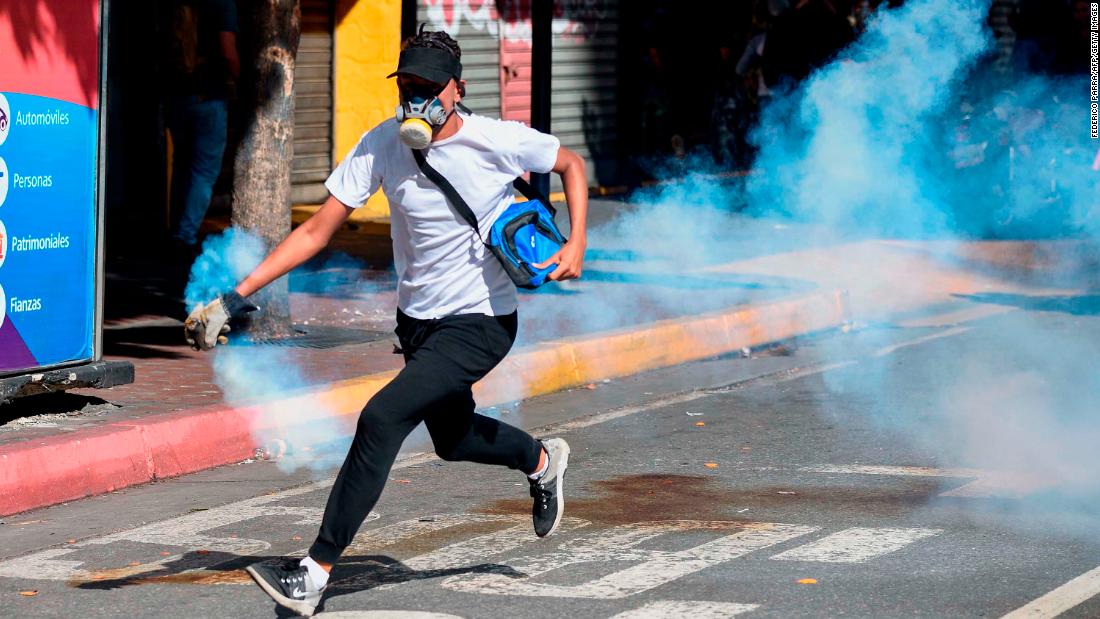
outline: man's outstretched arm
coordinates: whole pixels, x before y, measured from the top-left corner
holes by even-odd
[[[328,244],[332,237],[354,209],[344,204],[331,195],[318,211],[297,228],[268,255],[234,290],[242,296],[247,297],[316,255]]]

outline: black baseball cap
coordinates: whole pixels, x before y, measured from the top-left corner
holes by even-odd
[[[410,48],[400,51],[398,69],[386,77],[391,78],[401,74],[414,75],[438,84],[445,84],[452,78],[457,80],[461,79],[462,66],[458,58],[447,51],[434,48]]]

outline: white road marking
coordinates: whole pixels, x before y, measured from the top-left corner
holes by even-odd
[[[1010,306],[994,305],[977,305],[933,315],[916,317],[902,320],[895,323],[899,326],[908,328],[935,327],[951,326],[982,319],[1001,314],[1018,311],[1018,309]]]
[[[816,375],[857,364],[859,360],[847,360],[805,368],[801,368],[794,372],[791,372],[789,375],[778,378],[773,382],[778,383],[788,382],[802,378]]]
[[[195,513],[178,516],[153,524],[106,536],[95,537],[62,547],[56,547],[0,562],[0,576],[48,580],[66,580],[88,578],[90,573],[79,568],[84,562],[60,559],[78,549],[120,541],[134,541],[186,547],[189,551],[206,550],[245,555],[266,551],[271,546],[267,541],[202,535],[204,531],[267,515],[281,514],[298,516],[297,524],[317,524],[323,511],[318,508],[272,506],[283,499],[326,489],[332,486],[334,477],[313,483]],[[705,391],[691,391],[566,422],[533,429],[532,433],[556,433],[581,429],[661,407],[689,402],[712,395]],[[852,364],[854,360],[791,370],[776,377],[772,375],[750,379],[744,383],[754,383],[767,379],[777,382],[785,382]],[[433,452],[403,454],[394,465],[395,470],[438,460]],[[172,563],[177,571],[183,554],[176,554],[133,568],[135,574],[162,569],[163,564]],[[187,557],[196,569],[216,564],[201,557]],[[291,555],[304,554],[306,549],[302,549]],[[367,519],[376,519],[378,515],[372,513]]]
[[[446,579],[442,584],[445,588],[469,593],[547,597],[602,599],[620,599],[652,589],[704,569],[815,531],[818,527],[773,523],[744,523],[724,521],[666,521],[629,524],[567,541],[555,552],[532,556],[527,554],[504,562],[513,569],[528,576],[522,579],[496,573],[464,574]],[[584,563],[611,563],[632,561],[635,565],[578,585],[560,585],[546,582],[536,577]],[[694,531],[733,532],[717,539],[680,551],[644,550],[638,546],[669,534]]]
[[[410,569],[421,571],[439,570],[468,565],[480,561],[485,557],[512,551],[536,541],[533,535],[533,525],[529,516],[518,516],[508,518],[519,525],[445,546],[436,550],[409,559],[405,564]],[[563,517],[556,534],[563,534],[590,525],[588,521],[575,518]],[[484,519],[485,515],[477,515]]]
[[[694,619],[724,619],[755,610],[760,605],[701,601],[655,601],[647,604],[639,608],[614,615],[611,619],[666,619],[676,617],[690,617]]]
[[[178,547],[237,555],[253,555],[268,550],[272,544],[264,540],[206,535],[205,531],[265,516],[280,515],[291,516],[291,523],[301,525],[317,525],[323,512],[320,508],[277,505],[272,503],[323,488],[323,484],[311,484],[266,496],[257,497],[109,535],[103,536],[5,561],[0,562],[0,576],[47,580],[64,580],[90,578],[88,570],[78,569],[84,562],[58,559],[80,549],[125,541]],[[174,555],[135,567],[135,573],[160,569],[164,564],[172,563],[177,572],[182,555]],[[197,568],[222,559],[215,557],[190,557]]]
[[[323,511],[319,508],[273,505],[285,499],[330,488],[334,477],[309,484],[195,513],[178,516],[153,524],[114,534],[92,538],[62,547],[56,547],[0,562],[0,576],[48,580],[66,580],[87,578],[91,573],[80,568],[84,562],[62,558],[79,549],[122,541],[149,543],[240,555],[249,555],[263,552],[270,548],[270,543],[264,540],[235,538],[206,535],[205,531],[268,515],[287,515],[296,517],[295,524],[317,524]],[[690,402],[712,395],[713,390],[683,393],[533,430],[542,433],[566,432],[581,429],[661,407]],[[854,360],[791,369],[785,372],[753,378],[731,386],[729,390],[747,387],[761,382],[778,383],[791,381],[855,364]],[[216,564],[218,557],[188,556],[177,554],[133,568],[134,575],[161,569],[165,564],[172,563],[174,570],[179,571],[181,561],[188,562],[188,569],[197,569]],[[413,453],[401,456],[394,466],[394,470],[434,461],[438,458],[432,453]],[[379,514],[371,513],[369,520],[377,518]],[[304,554],[304,548],[291,555]]]
[[[272,503],[331,487],[334,477],[302,486],[193,513],[178,516],[156,523],[105,536],[95,537],[61,547],[56,547],[0,562],[0,577],[46,580],[78,580],[91,577],[90,571],[79,569],[84,562],[58,559],[79,549],[122,541],[142,542],[185,547],[190,551],[201,550],[247,555],[263,552],[270,548],[270,543],[262,540],[209,536],[201,532],[268,515],[289,515],[298,517],[292,524],[314,525],[319,523],[322,512],[320,508],[279,506]],[[158,570],[170,562],[177,573],[184,555],[177,554],[134,567],[132,571],[135,575]],[[401,456],[393,466],[395,470],[426,463],[438,459],[433,452],[414,452]],[[225,559],[215,556],[211,559],[188,557],[194,568],[207,567]],[[368,522],[378,518],[379,514],[373,512],[367,517]],[[305,548],[291,555],[305,554]]]
[[[894,476],[939,477],[977,478],[987,476],[990,472],[979,469],[960,468],[946,469],[931,467],[876,465],[839,465],[825,464],[799,467],[798,471],[820,473],[857,474]]]
[[[988,472],[985,475],[967,484],[939,494],[943,497],[972,498],[1021,499],[1041,489],[1052,487],[1054,482],[1048,477],[1041,477],[1036,474]]]
[[[831,363],[813,365],[802,368],[794,368],[760,376],[735,383],[731,385],[709,388],[704,391],[708,394],[727,393],[757,386],[763,383],[774,385],[789,382],[858,364],[858,360],[845,360]]]
[[[463,525],[487,523],[501,523],[504,528],[418,555],[399,563],[387,564],[389,574],[374,570],[334,582],[337,588],[359,590],[369,586],[378,589],[391,588],[414,579],[407,577],[414,572],[428,573],[454,569],[485,563],[486,557],[516,550],[535,541],[530,516],[479,514],[452,514],[409,520],[359,533],[345,552],[345,556],[375,554],[402,543],[414,537]],[[575,518],[564,517],[560,525],[560,534],[587,526],[590,522]]]
[[[1073,579],[1022,607],[1005,615],[1002,619],[1043,619],[1055,617],[1097,595],[1100,591],[1100,566]]]
[[[872,357],[879,358],[890,355],[902,349],[923,344],[932,341],[962,334],[972,330],[970,327],[955,327],[943,331],[916,338],[888,346],[883,347],[872,353]]]
[[[704,391],[694,391],[674,396],[651,401],[635,406],[624,407],[566,422],[547,426],[533,430],[532,433],[549,432],[566,432],[585,428],[628,416],[662,407],[690,402],[712,395]]]
[[[754,386],[760,383],[778,384],[800,379],[856,364],[854,359],[832,363],[812,365],[804,368],[796,368],[755,377],[729,385],[682,393],[650,401],[637,405],[619,408],[574,420],[533,429],[531,433],[566,432],[585,428],[650,410],[690,402],[719,393],[734,391]]]
[[[886,554],[894,552],[919,540],[942,533],[942,529],[902,528],[865,528],[855,527],[838,532],[811,543],[788,550],[771,557],[772,560],[813,561],[835,563],[862,563]]]
[[[798,471],[832,474],[855,474],[922,477],[973,478],[969,483],[938,494],[942,497],[984,499],[990,498],[1001,499],[1019,499],[1051,484],[1050,480],[1031,474],[1019,472],[1005,472],[989,470],[965,468],[953,468],[943,469],[931,467],[891,466],[868,465],[817,465],[813,466],[798,467]]]
[[[350,611],[342,611],[324,612],[313,615],[314,617],[334,619],[464,619],[463,617],[456,615],[431,612],[411,611],[361,611],[354,610]]]
[[[88,578],[91,573],[77,568],[84,562],[58,559],[79,549],[125,541],[184,547],[190,550],[205,550],[246,556],[266,551],[271,546],[269,542],[262,540],[203,535],[201,532],[265,516],[280,515],[294,516],[290,524],[303,525],[319,525],[323,510],[319,508],[273,505],[273,503],[330,487],[334,480],[330,479],[169,519],[118,533],[92,538],[62,547],[49,549],[0,562],[0,577],[9,577],[48,580],[64,580]],[[156,570],[165,564],[172,563],[177,572],[183,554],[176,554],[133,568],[135,574]],[[416,452],[402,457],[394,466],[395,470],[435,460],[435,454]],[[196,568],[215,564],[224,559],[215,556],[210,562],[192,556]],[[380,514],[371,511],[366,522],[378,519]],[[304,548],[290,555],[305,554]]]

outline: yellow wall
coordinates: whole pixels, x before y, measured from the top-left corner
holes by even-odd
[[[338,0],[335,36],[334,82],[334,144],[336,161],[342,160],[358,141],[362,134],[382,121],[393,116],[398,94],[394,82],[385,77],[396,68],[401,40],[401,0]],[[366,206],[355,213],[354,219],[389,217],[389,205],[380,191],[368,201]]]

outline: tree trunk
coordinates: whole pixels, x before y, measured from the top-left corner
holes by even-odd
[[[232,225],[261,238],[269,251],[291,232],[290,175],[293,156],[294,82],[295,59],[301,32],[299,0],[248,0],[241,3],[241,36],[240,41],[242,74],[239,91],[243,122],[240,142],[235,156]],[[288,282],[284,276],[250,298],[263,309],[251,320],[250,333],[257,338],[285,337],[291,335]]]

